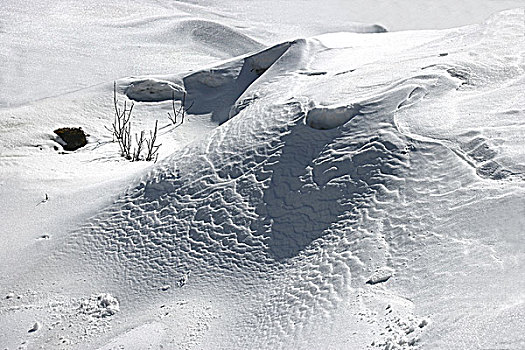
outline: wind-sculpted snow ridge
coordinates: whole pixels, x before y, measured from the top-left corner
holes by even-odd
[[[262,314],[257,319],[259,331],[244,338],[239,334],[230,335],[242,347],[254,341],[254,347],[273,347],[290,340],[296,335],[295,324],[302,324],[336,307],[340,299],[348,290],[351,281],[365,278],[368,263],[352,246],[368,246],[366,239],[377,240],[362,228],[385,214],[379,205],[388,207],[398,200],[398,193],[408,166],[408,157],[403,151],[407,146],[407,140],[397,133],[389,115],[377,114],[358,117],[354,124],[324,132],[310,128],[304,122],[304,109],[300,102],[291,102],[271,107],[248,107],[236,118],[222,127],[204,143],[194,145],[163,163],[139,185],[107,211],[96,218],[72,240],[77,247],[96,261],[112,260],[123,269],[122,273],[135,281],[133,288],[154,288],[171,283],[190,273],[189,282],[195,286],[232,279],[239,282],[248,279],[278,279],[268,292],[259,292],[250,297],[260,305]],[[270,296],[274,293],[281,296],[275,301]]]
[[[378,78],[390,58],[359,66],[341,62],[352,49],[321,49],[331,38],[320,37],[317,41],[297,41],[282,47],[269,61],[260,77],[231,96],[241,96],[230,110],[230,119],[205,140],[175,153],[109,209],[74,236],[72,251],[83,251],[104,266],[114,266],[134,289],[155,289],[187,277],[186,289],[205,291],[211,284],[223,292],[217,299],[242,302],[242,294],[250,295],[250,305],[234,310],[226,339],[237,347],[262,348],[307,348],[315,341],[310,334],[327,331],[319,324],[334,325],[345,313],[345,306],[352,305],[352,318],[369,320],[373,340],[365,345],[382,348],[413,348],[423,341],[428,323],[427,314],[416,313],[412,300],[416,299],[427,313],[434,310],[409,281],[420,278],[419,269],[434,269],[433,263],[421,267],[419,260],[436,250],[425,247],[439,241],[454,253],[471,238],[469,231],[450,232],[442,222],[453,210],[476,200],[476,185],[482,178],[503,179],[495,172],[471,171],[471,167],[499,158],[479,137],[467,143],[434,135],[439,130],[406,123],[406,115],[421,118],[434,115],[424,110],[458,99],[489,84],[504,84],[523,75],[523,68],[501,70],[494,65],[493,74],[486,75],[486,67],[495,64],[493,56],[471,62],[460,54],[444,56],[436,41],[398,54],[397,78],[365,84],[364,77]],[[223,92],[223,80],[237,82],[249,65],[245,58],[232,75],[231,65],[197,73],[184,80],[189,96],[206,90],[205,96]],[[480,56],[488,49],[482,41],[452,33],[470,42]],[[489,252],[481,239],[474,256],[485,257]],[[225,347],[224,338],[216,337],[217,347]],[[452,266],[457,254],[444,258]],[[446,320],[435,315],[435,322]]]
[[[175,99],[181,101],[186,93],[186,105],[192,107],[191,111],[195,114],[212,114],[212,119],[220,123],[224,122],[229,119],[231,107],[246,90],[254,82],[276,62],[294,43],[286,42],[245,57],[233,59],[219,66],[180,76],[171,76],[156,78],[129,78],[121,80],[119,85],[128,98],[141,102],[154,102]]]
[[[519,96],[525,77],[522,45],[508,45],[523,32],[523,10],[500,14],[480,26],[436,32],[365,35],[339,33],[286,43],[218,66],[178,77],[150,78],[148,94],[163,101],[170,89],[187,92],[188,99],[196,102],[192,113],[211,113],[225,122],[202,139],[176,151],[130,187],[124,195],[72,233],[53,263],[80,271],[80,276],[118,300],[119,312],[110,317],[128,321],[129,325],[113,323],[114,333],[140,337],[154,330],[167,348],[309,349],[314,348],[397,349],[465,349],[476,343],[486,348],[523,346],[522,268],[524,260],[519,245],[524,220],[522,140],[504,138],[503,132],[519,135],[525,103]],[[78,340],[77,347],[115,345],[122,339],[110,336],[103,339]],[[136,85],[130,79],[119,82],[126,94]],[[70,334],[82,333],[82,325],[74,325]],[[57,337],[61,331],[51,326],[47,333]]]
[[[154,16],[145,18],[138,20],[123,20],[107,25],[111,27],[124,28],[133,33],[142,33],[144,39],[150,42],[168,43],[177,43],[181,46],[197,45],[201,48],[206,48],[215,55],[219,52],[232,57],[241,55],[245,53],[262,49],[263,45],[255,40],[233,28],[218,22],[182,16],[182,14],[173,14],[175,15]]]

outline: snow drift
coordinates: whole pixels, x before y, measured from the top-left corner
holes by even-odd
[[[503,346],[518,349],[524,345],[523,308],[521,229],[525,225],[523,136],[525,65],[523,40],[523,9],[498,14],[481,25],[445,31],[368,34],[336,33],[283,43],[206,69],[180,74],[120,79],[120,91],[147,107],[186,93],[194,115],[209,115],[220,124],[204,137],[177,149],[129,185],[125,193],[68,233],[55,254],[35,263],[21,276],[12,276],[1,288],[27,288],[41,273],[53,276],[57,285],[43,286],[26,309],[14,298],[1,301],[2,325],[8,325],[9,344],[14,344],[20,319],[38,318],[47,327],[31,340],[35,346],[58,348],[66,336],[71,348],[107,348],[121,344],[155,333],[155,340],[135,346],[163,345],[167,348],[305,348],[456,349]],[[90,318],[75,307],[92,294],[111,296],[111,316]]]

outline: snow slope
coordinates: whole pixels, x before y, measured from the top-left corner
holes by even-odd
[[[194,107],[184,125],[161,124],[161,157],[157,164],[123,162],[104,127],[111,119],[111,82],[54,98],[1,110],[2,184],[2,280],[0,284],[0,343],[6,348],[140,349],[151,348],[186,349],[326,349],[520,349],[525,346],[522,230],[525,226],[524,173],[525,54],[523,8],[496,14],[481,24],[450,30],[360,34],[341,32],[283,42],[267,48],[239,31],[224,51],[206,34],[201,37],[210,52],[227,52],[221,63],[199,62],[208,68],[127,77],[117,80],[119,98],[136,101],[136,129],[148,128],[171,108],[171,91],[186,92]],[[70,154],[56,154],[50,130],[63,123],[82,124],[91,135],[88,147]],[[171,24],[177,33],[208,33],[210,22],[178,19]],[[231,28],[214,24],[213,32],[230,33]],[[140,29],[141,21],[120,24]]]

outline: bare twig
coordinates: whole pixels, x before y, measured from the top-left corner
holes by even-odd
[[[131,123],[129,123],[123,128],[121,137],[119,140],[119,145],[121,149],[121,155],[125,158],[129,160],[132,160],[131,147],[132,138],[131,137]]]
[[[174,125],[178,122],[177,121],[179,114],[181,117],[181,125],[184,121],[186,113],[190,110],[193,105],[193,101],[190,107],[186,108],[185,103],[186,105],[186,92],[184,92],[181,104],[178,110],[175,107],[175,93],[176,92],[172,91],[172,109],[173,115],[171,115],[168,111],[168,118]]]
[[[168,118],[174,125],[177,123],[177,119],[178,113],[175,108],[175,93],[176,92],[172,91],[172,105],[173,117],[168,111]]]
[[[149,139],[145,137],[145,131],[141,131],[140,135],[135,133],[135,138],[136,146],[132,148],[131,116],[133,111],[134,103],[132,102],[130,107],[127,106],[127,101],[124,101],[123,108],[120,107],[117,97],[116,86],[116,82],[114,82],[113,98],[115,113],[114,121],[111,128],[106,127],[106,129],[112,133],[113,141],[117,141],[119,145],[121,154],[126,159],[132,161],[137,161],[142,160],[141,154],[144,150],[144,144],[147,144],[147,154],[144,160],[149,161],[156,160],[158,156],[157,152],[160,146],[155,144],[158,130],[158,121],[156,121],[154,131],[150,131],[150,137]],[[176,123],[177,114],[174,114],[174,118],[173,123]],[[173,109],[175,112],[175,108],[173,105]],[[180,108],[178,114],[182,110]]]
[[[154,131],[150,131],[150,138],[145,140],[146,141],[147,149],[147,155],[145,159],[147,161],[157,160],[158,156],[157,152],[161,144],[157,145],[155,145],[156,140],[157,136],[158,126],[158,121],[156,121]]]
[[[45,199],[40,202],[35,206],[37,206],[41,204],[43,204],[47,202],[48,202],[49,198],[48,194],[46,192],[45,194]]]
[[[114,121],[111,129],[107,127],[105,128],[112,133],[113,140],[118,142],[121,151],[121,155],[127,159],[131,159],[131,122],[130,122],[134,104],[133,102],[128,110],[127,105],[127,101],[124,101],[123,109],[119,108],[119,103],[117,97],[116,82],[114,82],[113,100],[115,112]]]
[[[144,135],[145,131],[141,131],[140,135],[140,139],[136,133],[135,136],[135,137],[137,145],[133,152],[132,161],[139,161],[140,159],[140,155],[142,151],[142,148],[145,140]]]

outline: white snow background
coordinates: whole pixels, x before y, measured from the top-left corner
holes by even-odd
[[[0,349],[525,349],[524,231],[525,227],[525,14],[522,1],[269,1],[196,0],[34,1],[2,0],[0,11]],[[159,159],[155,162],[124,160],[109,130],[114,117],[114,81],[119,105],[134,103],[132,131],[151,130],[158,120]],[[73,152],[64,151],[53,131],[60,127],[81,127],[89,135],[87,145]],[[177,109],[185,92],[189,110],[184,122],[172,123],[167,117],[174,96]]]

